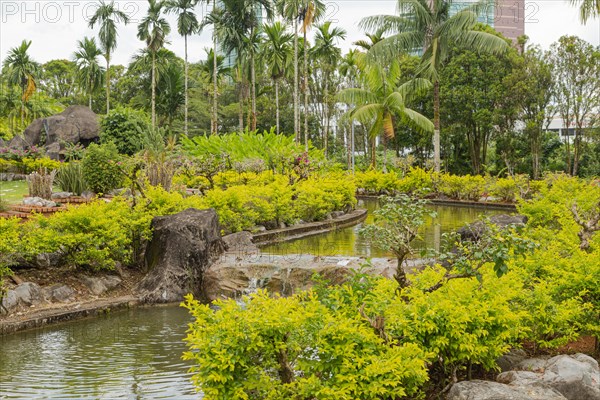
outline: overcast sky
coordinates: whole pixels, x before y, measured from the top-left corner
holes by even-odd
[[[98,31],[87,28],[88,17],[94,13],[96,1],[56,0],[35,1],[29,0],[0,0],[0,62],[4,60],[9,49],[19,44],[23,39],[32,40],[30,53],[35,60],[42,63],[52,59],[71,58],[76,46],[76,41],[86,36],[94,36]],[[525,30],[531,41],[546,48],[561,36],[567,34],[579,36],[596,46],[600,44],[600,19],[590,21],[584,26],[579,22],[577,9],[569,4],[567,0],[537,0],[525,2]],[[346,51],[351,47],[351,43],[363,37],[363,33],[358,27],[359,20],[366,16],[378,14],[394,14],[396,1],[392,0],[325,0],[328,7],[327,18],[342,26],[348,33],[347,40],[339,45]],[[117,1],[119,8],[128,14],[134,23],[127,26],[119,26],[119,35],[118,48],[113,57],[113,64],[127,64],[135,52],[143,47],[143,43],[137,39],[135,22],[140,20],[145,13],[147,1]],[[189,57],[192,62],[206,58],[204,48],[211,46],[211,34],[209,28],[204,32],[189,39]],[[175,16],[169,17],[173,31],[169,37],[170,43],[166,46],[183,58],[183,39],[176,34]],[[206,10],[206,6],[198,6],[198,14],[203,15]]]

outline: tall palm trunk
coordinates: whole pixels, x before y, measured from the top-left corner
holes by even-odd
[[[242,68],[241,66],[238,66],[240,80],[239,85],[239,129],[240,133],[244,131],[244,108],[243,110],[244,104],[244,78]]]
[[[91,111],[92,107],[92,92],[90,88],[89,93],[89,106],[88,106],[90,109]]]
[[[274,82],[275,87],[276,105],[276,133],[279,134],[280,132],[280,118],[279,97],[279,83],[278,79],[275,79]]]
[[[26,86],[24,85],[22,85],[22,93],[20,109],[21,129],[24,129],[24,122],[25,104],[25,96]]]
[[[251,127],[253,131],[256,130],[257,121],[256,114],[256,75],[254,57],[254,51],[250,51],[251,85],[251,94],[250,92],[251,98]]]
[[[185,70],[184,73],[184,90],[185,94],[184,115],[184,133],[187,137],[188,133],[188,50],[187,35],[184,35],[185,56],[184,65]]]
[[[434,153],[434,168],[435,172],[440,172],[441,161],[440,154],[440,87],[439,82],[437,79],[434,83],[434,135],[433,139]]]
[[[303,54],[304,58],[304,69],[303,73],[304,77],[303,87],[304,95],[304,125],[305,147],[305,151],[308,151],[308,66],[307,43],[307,30],[305,27],[304,32]]]
[[[325,71],[324,84],[325,84],[324,93],[324,100],[323,98],[324,104],[325,119],[324,136],[324,154],[327,158],[328,149],[328,145],[329,123],[329,118],[328,95],[328,71]]]
[[[156,53],[152,52],[152,62],[151,83],[151,92],[152,90],[151,99],[152,127],[154,128],[156,123],[155,104],[156,99],[155,94],[155,90],[156,82],[155,78],[156,72],[155,54]]]
[[[107,65],[105,74],[106,86],[106,112],[108,115],[110,108],[110,102],[109,98],[110,92],[110,74],[109,70],[110,66],[110,54],[108,51],[105,56],[106,60],[106,65]]]
[[[218,61],[216,49],[217,43],[217,37],[215,32],[213,29],[213,94],[212,125],[213,125],[211,130],[214,135],[218,134],[218,122],[217,109],[218,105],[217,100],[218,92],[217,69],[217,61]],[[216,0],[214,2],[214,8],[216,8]]]
[[[296,17],[294,20],[294,28],[295,32],[294,39],[294,127],[296,138],[296,142],[300,143],[301,139],[301,135],[299,125],[299,78],[298,55],[298,21]]]

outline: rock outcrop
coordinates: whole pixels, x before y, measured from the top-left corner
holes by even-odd
[[[461,240],[477,241],[484,235],[487,230],[486,224],[482,221],[477,221],[460,228],[457,232],[460,234]],[[490,217],[489,222],[501,228],[504,228],[512,225],[519,226],[524,226],[527,221],[527,217],[522,215],[514,215],[501,214]]]
[[[49,117],[36,119],[26,128],[22,136],[18,136],[12,139],[8,146],[15,148],[23,148],[31,146],[45,146],[47,155],[54,159],[59,159],[62,151],[64,150],[66,144],[75,144],[79,143],[86,146],[90,143],[98,140],[100,129],[97,115],[87,107],[78,105],[73,105],[64,110],[62,113]]]
[[[81,281],[88,289],[93,295],[98,296],[117,287],[121,284],[122,280],[118,276],[114,275],[110,275],[98,277],[84,276],[80,278]]]
[[[514,370],[503,372],[497,376],[497,382],[475,380],[466,382],[460,382],[454,385],[447,396],[447,400],[600,400],[600,369],[596,360],[584,354],[576,354],[574,355],[561,355],[546,359],[540,358],[526,359],[519,362],[514,366]]]
[[[180,302],[186,294],[191,293],[197,296],[201,297],[203,277],[204,273],[213,262],[225,251],[225,245],[220,235],[220,227],[215,209],[202,210],[188,209],[177,214],[154,218],[152,222],[153,236],[146,250],[145,257],[145,264],[149,272],[140,283],[138,288],[142,299],[147,302],[154,303]]]

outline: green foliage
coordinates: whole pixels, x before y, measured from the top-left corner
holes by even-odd
[[[398,190],[402,193],[426,193],[431,192],[434,188],[433,178],[431,173],[418,167],[410,168],[410,169],[406,176],[402,178],[398,184]]]
[[[66,192],[70,192],[76,195],[80,196],[83,192],[87,190],[86,180],[85,179],[81,162],[76,161],[72,161],[64,165],[58,172],[55,178],[55,181],[60,190]]]
[[[111,110],[101,121],[101,132],[100,137],[102,143],[114,142],[120,154],[133,155],[142,149],[143,137],[144,133],[150,129],[150,123],[147,115],[142,111],[136,110],[129,108],[120,108]]]
[[[3,279],[12,273],[10,267],[15,264],[16,259],[19,255],[18,250],[21,244],[19,219],[15,218],[0,218],[0,300],[2,296]]]
[[[382,204],[380,208],[374,211],[374,222],[363,227],[360,232],[364,236],[374,245],[385,251],[392,251],[397,257],[400,263],[409,255],[413,253],[410,243],[418,236],[419,229],[425,222],[426,216],[435,217],[436,213],[426,208],[427,201],[419,199],[412,199],[406,195],[400,195],[396,197],[382,197],[380,200]]]
[[[357,172],[354,176],[356,188],[364,189],[366,194],[375,195],[387,193],[388,194],[394,194],[399,188],[399,178],[397,174],[393,173],[386,173],[376,170],[370,169],[364,172]]]
[[[60,252],[64,259],[66,264],[100,270],[113,270],[116,262],[126,263],[130,260],[131,252],[129,229],[131,215],[129,205],[123,200],[116,199],[109,203],[101,201],[82,206],[71,207],[68,211],[58,213],[51,217],[39,216],[25,226],[22,240],[33,245],[26,253],[32,257],[40,253],[47,253]]]
[[[266,131],[262,133],[254,132],[235,133],[224,135],[199,136],[192,138],[182,137],[181,141],[183,149],[190,155],[198,157],[210,155],[224,159],[230,163],[261,159],[269,169],[280,170],[289,166],[297,156],[303,152],[302,146],[294,141],[293,136],[277,135],[272,128],[271,132]],[[317,150],[311,150],[310,155],[311,159],[322,159],[322,153]]]
[[[485,189],[485,179],[480,176],[474,176],[468,175],[464,176],[460,176],[448,174],[441,174],[439,180],[438,189],[440,193],[453,199],[461,200],[478,201],[481,197]]]
[[[123,175],[118,164],[121,160],[116,146],[113,142],[109,142],[101,145],[93,143],[89,146],[82,161],[82,168],[87,186],[94,192],[98,194],[102,193],[106,193],[121,186],[123,182]]]
[[[30,197],[39,197],[44,199],[51,200],[54,178],[57,171],[53,170],[49,172],[45,169],[41,169],[38,171],[34,172],[27,176],[28,192]]]
[[[419,396],[419,389],[427,379],[425,367],[425,353],[415,344],[409,343],[390,347],[356,315],[347,317],[323,305],[313,293],[301,294],[286,298],[270,298],[266,292],[260,292],[253,296],[244,298],[244,306],[232,300],[216,302],[217,310],[199,303],[189,295],[184,304],[194,317],[186,340],[191,351],[185,353],[184,358],[195,362],[193,380],[207,399],[281,399],[300,398],[323,399],[374,399]]]

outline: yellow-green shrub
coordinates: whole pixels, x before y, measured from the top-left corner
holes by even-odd
[[[433,181],[431,173],[422,169],[418,167],[412,167],[406,175],[398,183],[398,190],[403,193],[412,193],[416,192],[427,193],[431,192],[434,188]]]
[[[314,294],[301,294],[286,298],[273,298],[261,291],[251,297],[245,297],[243,306],[233,300],[215,302],[216,309],[199,303],[189,295],[184,306],[189,309],[194,319],[190,326],[186,340],[190,349],[183,358],[194,361],[192,380],[203,393],[206,399],[256,400],[313,399],[352,399],[417,398],[427,378],[424,351],[412,343],[389,346],[357,315],[347,316],[324,306]]]
[[[459,200],[463,200],[478,201],[483,193],[485,188],[485,179],[480,176],[472,176],[470,175],[460,176],[448,174],[441,174],[439,177],[439,184],[438,189],[440,193],[451,198]]]
[[[398,190],[399,179],[397,174],[393,172],[389,173],[383,173],[383,172],[370,169],[364,172],[357,172],[354,176],[354,181],[357,188],[362,189],[368,194],[378,195],[386,192],[391,194]]]

